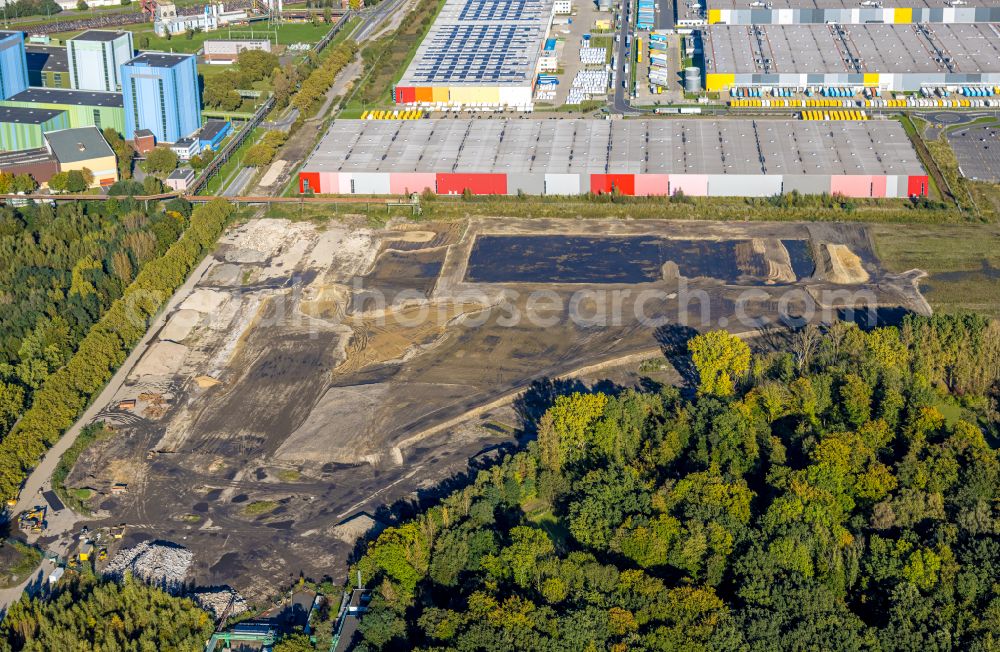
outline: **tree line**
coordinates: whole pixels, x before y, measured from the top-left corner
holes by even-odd
[[[5,208],[0,214],[0,254],[15,262],[0,269],[0,286],[12,307],[12,318],[3,320],[2,352],[6,361],[0,371],[6,379],[0,387],[8,426],[12,425],[22,407],[28,407],[0,442],[0,495],[14,499],[22,483],[46,451],[76,419],[112,375],[144,333],[149,322],[219,236],[235,208],[221,199],[197,207],[187,219],[171,207],[183,209],[186,202],[175,199],[154,223],[131,197],[102,203],[64,205],[54,211],[45,205],[28,207],[17,213]],[[157,223],[164,238],[158,239]],[[141,229],[151,223],[151,232]]]
[[[362,618],[356,650],[864,650],[994,650],[1000,638],[1000,458],[996,451],[1000,370],[1000,325],[979,316],[908,317],[901,326],[864,331],[849,323],[801,330],[776,348],[754,352],[742,340],[721,331],[691,338],[686,349],[698,379],[690,391],[667,386],[558,396],[537,423],[537,439],[418,517],[383,531],[353,567],[375,591],[370,612]]]
[[[304,77],[299,90],[291,99],[292,106],[298,108],[303,116],[308,116],[315,112],[324,94],[328,91],[339,72],[349,63],[353,60],[358,50],[358,46],[353,40],[347,39],[331,49],[318,55],[310,53],[309,65],[313,66],[311,71]]]
[[[151,652],[161,650],[201,650],[211,635],[213,625],[211,617],[191,600],[173,597],[159,589],[150,587],[129,577],[121,584],[111,581],[100,581],[89,572],[80,573],[70,570],[57,586],[54,594],[44,599],[25,597],[11,606],[0,626],[0,651],[102,650],[128,652]]]
[[[179,212],[147,212],[141,204],[113,201],[64,204],[54,208],[46,204],[0,208],[0,252],[6,263],[0,270],[0,296],[4,305],[4,319],[0,320],[0,438],[7,432],[48,376],[66,362],[88,330],[132,281],[136,271],[153,258],[164,253],[186,227],[187,215]]]

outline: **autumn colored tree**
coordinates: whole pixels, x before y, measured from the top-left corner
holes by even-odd
[[[724,331],[713,331],[693,337],[687,344],[699,376],[699,393],[729,396],[734,392],[735,384],[749,373],[751,356],[749,347],[741,339]]]

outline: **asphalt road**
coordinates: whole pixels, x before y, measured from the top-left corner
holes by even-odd
[[[626,45],[631,29],[631,0],[623,0],[622,27],[619,34],[618,51],[616,57],[615,84],[611,112],[625,115],[634,114],[629,105],[626,90],[629,80],[623,72],[623,67],[629,65],[630,57],[626,52]]]
[[[261,123],[261,127],[268,130],[288,131],[299,115],[299,109],[295,107],[289,107],[289,109],[284,117],[278,120],[270,121],[265,121]]]
[[[124,383],[133,368],[145,352],[167,316],[191,291],[211,265],[213,258],[207,255],[174,295],[168,300],[167,304],[152,323],[146,333],[98,396],[77,421],[46,454],[24,483],[16,505],[10,513],[12,518],[24,511],[41,503],[41,492],[51,488],[51,476],[62,454],[73,444],[83,428],[94,420],[102,409],[111,402]],[[47,559],[31,576],[29,580],[14,588],[0,591],[0,611],[5,613],[11,603],[18,600],[23,590],[43,573],[45,577],[55,568],[54,563]],[[43,533],[47,537],[62,535],[73,528],[76,519],[64,519],[65,529],[57,531],[52,526]],[[53,554],[64,554],[62,547],[57,540]]]
[[[363,14],[363,21],[354,33],[354,38],[358,43],[362,42],[374,34],[385,19],[395,10],[406,2],[406,0],[387,0],[378,4],[375,8],[368,11]]]
[[[236,175],[226,188],[222,192],[220,196],[225,197],[236,197],[241,195],[251,180],[257,169],[249,167],[243,167]]]

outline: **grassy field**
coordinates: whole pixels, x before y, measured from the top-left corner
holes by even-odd
[[[389,108],[394,105],[392,89],[404,73],[419,46],[440,10],[444,5],[444,0],[421,0],[406,17],[396,31],[366,45],[361,53],[365,67],[363,76],[343,109],[360,114],[363,109]]]
[[[229,179],[234,170],[241,165],[242,158],[248,148],[254,144],[263,134],[265,131],[258,126],[233,154],[230,158],[210,180],[200,194],[207,195],[214,195],[224,189],[224,185]]]
[[[284,23],[273,27],[264,21],[245,26],[236,26],[223,28],[213,32],[202,32],[193,34],[190,39],[186,34],[165,38],[156,36],[150,23],[123,26],[122,28],[133,32],[136,49],[143,50],[173,52],[193,54],[199,51],[203,46],[204,41],[218,39],[268,39],[280,45],[288,45],[296,43],[317,43],[329,30],[332,25],[305,23]],[[77,35],[80,31],[52,34],[53,38],[64,40]]]
[[[1000,225],[921,225],[895,226],[877,225],[872,227],[877,253],[888,269],[899,272],[919,267],[930,275],[920,283],[926,299],[936,311],[949,312],[969,310],[1000,316],[1000,246]]]
[[[0,542],[0,588],[8,588],[16,586],[26,579],[35,569],[41,561],[42,555],[39,549],[13,539],[7,539]]]

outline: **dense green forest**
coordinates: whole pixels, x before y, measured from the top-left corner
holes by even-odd
[[[0,496],[15,498],[23,481],[47,449],[69,428],[96,393],[102,388],[146,330],[146,326],[218,238],[235,209],[224,200],[216,200],[192,210],[186,200],[174,199],[152,212],[143,211],[137,201],[128,197],[99,204],[80,203],[53,210],[45,205],[29,207],[16,212],[0,210],[0,255],[6,263],[0,270],[0,303],[4,303],[4,319],[0,321],[0,372],[5,433],[0,441]]]
[[[355,565],[374,592],[371,611],[362,619],[358,650],[860,650],[997,650],[1000,646],[1000,463],[996,449],[1000,327],[976,316],[908,317],[902,326],[864,332],[847,322],[791,334],[783,344],[755,354],[743,341],[719,331],[688,340],[691,386],[599,393],[577,392],[557,397],[537,423],[537,439],[415,519],[385,530]]]
[[[25,598],[11,606],[0,626],[0,652],[11,650],[41,651],[70,650],[79,652],[98,651],[140,652],[177,651],[193,652],[202,649],[211,635],[213,625],[211,617],[191,600],[172,597],[164,592],[128,578],[122,583],[99,581],[89,574],[80,575],[70,570],[59,584],[55,594],[44,600]]]
[[[0,258],[6,263],[0,267],[0,303],[5,317],[0,321],[0,437],[5,435],[49,375],[68,361],[84,336],[134,279],[137,270],[150,260],[163,254],[186,227],[189,211],[149,212],[140,204],[127,199],[118,201],[63,204],[54,209],[46,204],[0,209]]]

